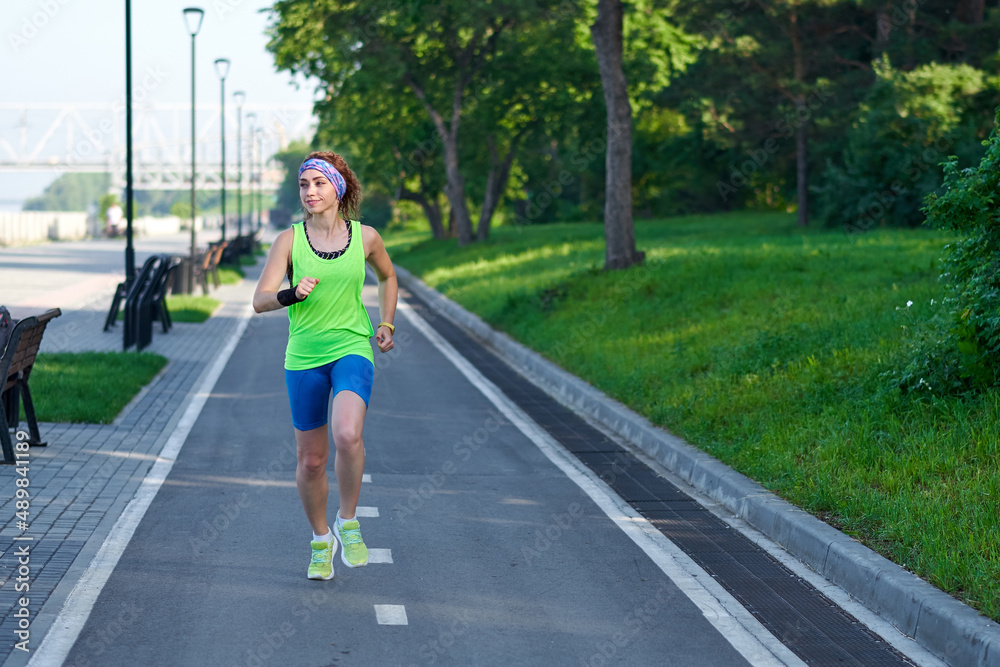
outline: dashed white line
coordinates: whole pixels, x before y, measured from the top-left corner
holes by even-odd
[[[370,483],[372,482],[371,475],[366,473],[362,475],[362,483]]]
[[[377,621],[379,625],[408,625],[408,621],[404,605],[374,605]]]
[[[379,518],[379,512],[377,507],[363,506],[356,506],[356,517],[361,518]]]
[[[389,564],[393,563],[391,552],[391,549],[371,548],[369,551],[369,564]]]

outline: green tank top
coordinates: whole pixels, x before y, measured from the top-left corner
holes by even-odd
[[[303,223],[293,224],[292,263],[292,286],[296,285],[301,278],[307,276],[320,279],[306,300],[288,307],[289,335],[285,358],[285,368],[289,370],[304,370],[321,366],[351,354],[363,356],[374,363],[374,357],[369,339],[374,335],[371,321],[362,303],[361,294],[365,276],[365,261],[361,227],[359,222],[351,220],[351,240],[343,254],[333,259],[321,259],[311,248],[305,234]]]

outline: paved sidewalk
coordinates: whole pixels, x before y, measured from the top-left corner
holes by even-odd
[[[77,580],[140,485],[176,424],[194,386],[236,327],[241,314],[248,308],[261,265],[243,268],[247,276],[239,285],[224,285],[209,294],[224,303],[216,314],[203,324],[177,323],[167,335],[155,324],[152,344],[144,350],[167,357],[168,365],[122,412],[111,425],[40,423],[41,434],[49,447],[31,449],[28,478],[30,482],[29,528],[23,532],[16,527],[15,466],[0,467],[0,651],[0,660],[29,657],[14,648],[18,619],[13,616],[19,598],[28,597],[31,622],[30,648],[36,648]],[[15,314],[58,306],[64,314],[50,323],[42,342],[41,352],[120,351],[122,347],[122,324],[106,333],[102,329],[114,287],[123,275],[108,267],[122,258],[119,251],[108,241],[69,243],[0,251],[0,302],[10,303]],[[137,266],[152,252],[180,252],[182,239],[167,238],[141,244],[147,251],[137,254]],[[17,591],[19,560],[16,553],[21,545],[29,545],[30,591]],[[15,542],[15,536],[32,538]]]

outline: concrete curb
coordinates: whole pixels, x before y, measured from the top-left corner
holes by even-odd
[[[485,343],[556,399],[592,417],[632,443],[700,491],[723,505],[782,546],[784,549],[835,584],[951,666],[1000,667],[1000,627],[986,617],[804,511],[783,500],[746,477],[646,420],[646,419],[492,327],[431,288],[403,268],[395,266],[401,284],[451,320]]]

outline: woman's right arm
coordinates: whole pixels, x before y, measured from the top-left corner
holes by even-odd
[[[276,310],[285,307],[277,300],[277,293],[280,289],[286,276],[292,248],[292,230],[289,229],[280,233],[276,238],[270,249],[253,297],[253,305],[255,312],[259,313]]]
[[[293,231],[289,229],[279,234],[273,243],[253,297],[253,309],[258,313],[276,310],[306,299],[320,280],[308,276],[302,277],[294,289],[279,290],[286,275],[291,259]]]

